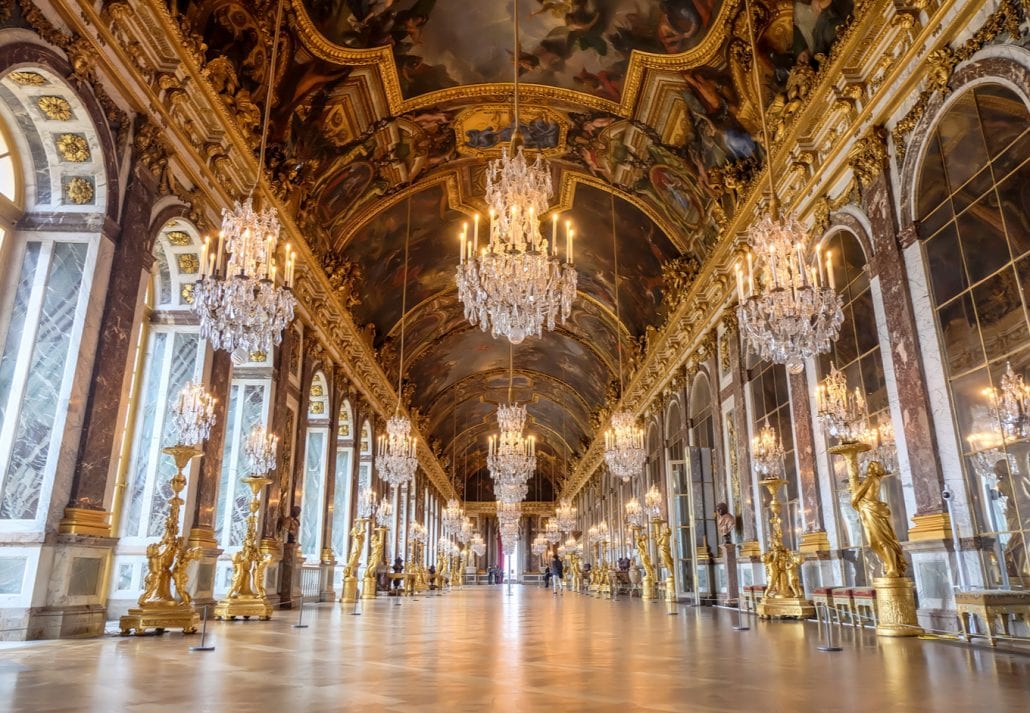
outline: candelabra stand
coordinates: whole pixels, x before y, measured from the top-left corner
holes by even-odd
[[[195,633],[199,624],[199,618],[191,603],[188,587],[187,569],[190,563],[199,558],[202,550],[198,547],[187,548],[187,540],[179,534],[179,514],[184,501],[179,495],[187,483],[183,471],[192,459],[203,454],[197,446],[180,444],[162,449],[174,459],[177,471],[169,483],[174,494],[169,501],[169,511],[166,517],[163,536],[159,542],[147,546],[148,571],[144,583],[144,590],[138,600],[138,607],[130,609],[126,615],[120,618],[120,633],[124,636],[131,632],[140,635],[152,627],[159,634],[170,628],[181,628],[185,634]],[[177,592],[173,595],[171,589],[173,583]]]
[[[239,617],[248,620],[255,616],[264,621],[271,619],[273,608],[266,594],[264,580],[265,571],[272,560],[271,555],[262,553],[258,546],[257,525],[261,489],[273,481],[266,477],[253,475],[242,479],[252,490],[246,533],[242,547],[233,557],[233,575],[229,592],[215,607],[214,615],[217,620],[233,620]]]
[[[413,568],[414,579],[413,586],[414,592],[423,592],[429,590],[428,571],[423,561],[423,552],[424,544],[420,541],[415,540],[412,544],[412,553],[414,561]]]
[[[918,636],[924,632],[918,623],[913,580],[905,575],[907,565],[902,556],[902,550],[890,520],[890,509],[879,497],[880,479],[887,475],[881,464],[875,461],[869,463],[864,480],[860,477],[859,454],[872,449],[867,443],[849,442],[830,447],[829,452],[844,458],[848,474],[851,503],[858,513],[869,545],[883,564],[884,576],[873,578],[873,586],[876,592],[878,617],[876,631],[879,636],[890,637]]]
[[[590,573],[589,591],[597,593],[599,589],[603,570],[600,552],[600,541],[594,541],[594,563]]]
[[[770,532],[767,551],[762,555],[762,560],[765,565],[767,578],[766,588],[762,599],[757,608],[758,615],[763,619],[776,618],[804,619],[815,615],[815,610],[811,601],[804,598],[804,593],[800,583],[800,566],[802,559],[801,554],[787,549],[784,544],[780,511],[783,503],[778,498],[779,489],[788,482],[781,478],[771,478],[759,481],[770,493]]]
[[[373,531],[370,550],[362,586],[361,598],[365,600],[375,600],[377,593],[376,572],[381,561],[385,545],[385,538],[387,530],[386,526],[376,526]]]
[[[665,580],[665,601],[678,602],[675,580],[675,568],[671,550],[671,528],[660,518],[655,517],[652,521],[657,551],[667,572]]]
[[[344,569],[343,590],[340,600],[341,603],[356,603],[359,597],[358,580],[358,573],[360,565],[360,559],[367,531],[368,519],[358,517],[350,533],[351,539],[351,547],[347,564]]]
[[[656,601],[656,576],[655,569],[650,556],[649,539],[646,529],[640,525],[631,525],[631,532],[637,548],[644,574],[641,584],[641,599],[645,602]]]

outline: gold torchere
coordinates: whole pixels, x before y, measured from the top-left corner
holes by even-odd
[[[351,549],[347,564],[344,569],[343,590],[340,600],[341,603],[355,603],[359,597],[358,582],[358,575],[360,564],[360,557],[364,544],[368,522],[367,518],[358,518],[350,533],[351,539]]]
[[[678,601],[676,589],[674,562],[671,551],[671,529],[662,519],[654,518],[653,523],[655,533],[656,545],[664,567],[666,568],[667,574],[665,581],[665,601]]]
[[[366,565],[361,594],[361,598],[368,600],[375,599],[377,595],[377,587],[376,572],[381,561],[385,545],[385,536],[388,529],[382,525],[374,528],[369,555]]]
[[[411,565],[411,572],[413,576],[412,583],[413,590],[416,592],[428,591],[429,587],[428,572],[423,561],[423,550],[424,544],[420,541],[416,540],[412,542],[412,560],[409,564]]]
[[[449,558],[450,578],[450,583],[452,588],[460,586],[461,582],[461,574],[460,559],[458,555],[454,554]]]
[[[148,571],[144,583],[144,590],[138,600],[138,606],[120,618],[120,633],[124,636],[131,632],[139,635],[152,627],[159,633],[170,628],[181,628],[185,634],[196,633],[199,618],[191,603],[188,587],[187,567],[201,556],[201,548],[187,548],[187,539],[179,534],[179,514],[184,501],[179,495],[187,483],[183,472],[190,460],[203,454],[199,448],[180,444],[165,448],[163,452],[173,457],[178,472],[169,482],[173,495],[169,501],[169,511],[165,520],[164,534],[159,542],[147,546]],[[177,592],[173,595],[171,589],[173,583]]]
[[[646,529],[638,525],[632,525],[631,530],[637,548],[644,574],[641,584],[641,599],[645,602],[650,602],[656,600],[656,586],[655,569],[650,557],[649,540]]]
[[[442,590],[446,581],[445,572],[445,557],[442,552],[438,552],[435,577],[435,583],[438,590]]]
[[[800,581],[800,565],[803,559],[799,553],[787,549],[784,544],[780,512],[782,504],[778,497],[779,489],[788,482],[781,478],[772,478],[759,481],[770,492],[770,525],[769,548],[762,556],[762,560],[765,565],[767,578],[766,588],[762,600],[757,607],[757,612],[760,618],[790,618],[801,619],[816,615],[811,601],[804,598],[804,593]]]
[[[866,443],[843,443],[828,449],[831,453],[842,456],[847,468],[852,507],[858,512],[868,544],[882,563],[884,576],[872,579],[877,595],[878,622],[876,627],[878,635],[888,637],[918,636],[924,632],[918,624],[914,584],[911,578],[905,576],[907,564],[892,524],[890,508],[880,498],[880,486],[882,478],[888,475],[879,461],[871,461],[867,466],[865,479],[860,477],[859,454],[872,448]]]
[[[257,512],[260,507],[260,492],[267,485],[272,482],[269,478],[261,476],[250,476],[242,479],[252,489],[252,498],[249,504],[249,514],[247,518],[247,529],[242,547],[233,557],[233,575],[229,592],[215,607],[214,616],[219,620],[257,617],[261,620],[270,620],[274,609],[266,595],[264,580],[265,571],[272,560],[270,554],[263,554],[259,547],[257,532]]]

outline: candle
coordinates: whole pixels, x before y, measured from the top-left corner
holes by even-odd
[[[460,247],[459,252],[459,260],[462,265],[465,261],[466,247],[466,237],[464,231],[459,234]]]
[[[552,216],[552,223],[551,240],[555,256],[557,256],[557,228],[559,216],[556,211]]]
[[[224,241],[224,231],[219,231],[216,255],[216,269],[221,272]]]
[[[209,252],[210,242],[210,236],[206,236],[204,242],[200,256],[200,276],[205,278],[207,271],[207,257]]]
[[[738,300],[743,303],[744,300],[742,268],[738,259],[735,266]]]
[[[825,277],[823,273],[823,268],[821,256],[821,246],[817,244],[816,249],[816,264],[818,269],[819,285],[820,287],[825,281]]]
[[[797,262],[798,280],[803,284],[806,271],[805,272],[801,243],[799,240],[795,246],[796,248]]]
[[[750,251],[747,254],[748,287],[748,295],[754,295],[753,263],[753,257]]]
[[[473,252],[478,252],[478,243],[479,223],[480,217],[477,212],[474,216],[473,248]]]
[[[828,250],[826,256],[826,270],[829,283],[831,290],[835,290],[835,280],[833,272],[832,255],[832,250]]]
[[[574,261],[573,255],[574,253],[574,231],[570,228],[568,232],[568,245],[567,249],[568,259],[568,263],[572,265]]]

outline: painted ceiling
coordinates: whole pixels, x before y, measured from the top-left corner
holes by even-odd
[[[397,377],[404,243],[410,241],[405,342],[405,394],[410,408],[459,481],[476,482],[470,499],[493,497],[483,486],[485,438],[494,428],[493,407],[507,397],[509,346],[466,323],[454,284],[459,226],[484,209],[485,168],[512,136],[512,0],[286,0],[282,60],[271,74],[267,69],[277,0],[171,0],[183,26],[203,38],[209,79],[256,148],[264,93],[275,80],[268,168],[281,195],[387,370]],[[568,322],[543,337],[515,346],[513,392],[528,408],[541,456],[539,495],[550,493],[594,435],[597,414],[617,389],[620,345],[628,374],[645,335],[661,326],[675,299],[714,245],[740,190],[759,164],[757,108],[740,0],[520,0],[520,127],[527,148],[548,158],[556,188],[554,204],[576,224],[579,294]],[[754,3],[764,99],[774,110],[790,66],[818,61],[851,11],[851,0],[758,0]],[[615,306],[614,257],[617,246],[620,271],[619,306]]]

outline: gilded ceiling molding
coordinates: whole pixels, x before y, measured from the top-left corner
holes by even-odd
[[[555,504],[552,502],[540,501],[523,501],[521,504],[521,514],[529,516],[553,516],[555,511]],[[496,515],[496,502],[492,501],[467,501],[463,504],[466,514],[483,516]]]
[[[654,54],[633,50],[620,101],[615,102],[582,92],[556,87],[520,83],[520,97],[525,99],[527,105],[537,101],[546,105],[561,102],[628,117],[633,113],[647,69],[672,72],[696,68],[713,59],[723,45],[730,28],[729,18],[733,16],[740,0],[726,0],[720,8],[719,14],[712,22],[711,29],[699,44],[683,53],[675,55]],[[458,99],[488,98],[512,94],[512,83],[489,83],[461,86],[432,92],[407,99],[404,98],[394,57],[389,46],[367,49],[351,49],[331,42],[324,37],[309,16],[302,0],[292,0],[293,17],[298,36],[303,44],[315,57],[341,65],[375,66],[387,99],[389,113],[395,115],[442,104]]]

